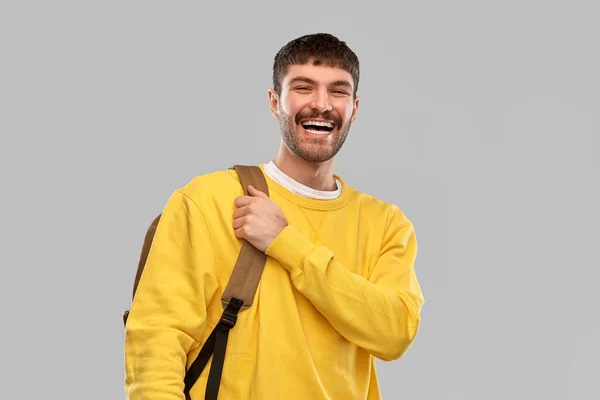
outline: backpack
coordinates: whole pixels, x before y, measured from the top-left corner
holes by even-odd
[[[266,260],[266,255],[244,240],[235,266],[221,300],[224,309],[221,318],[204,344],[198,355],[186,373],[184,381],[184,393],[187,400],[191,400],[189,392],[204,369],[212,354],[213,360],[210,370],[205,395],[205,400],[217,400],[229,332],[235,325],[238,313],[251,307],[254,297]],[[236,170],[239,176],[246,195],[248,195],[247,186],[251,185],[257,189],[262,191],[268,195],[268,187],[262,170],[257,166],[234,165],[231,169]],[[153,221],[147,230],[144,240],[133,287],[132,302],[134,297],[162,214],[159,214]],[[130,310],[126,310],[123,314],[123,323],[126,325]]]

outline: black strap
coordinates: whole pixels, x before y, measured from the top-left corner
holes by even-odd
[[[185,385],[184,392],[187,400],[190,400],[189,392],[201,374],[212,355],[213,359],[210,370],[205,395],[205,400],[217,400],[225,357],[227,343],[230,329],[234,327],[237,321],[237,315],[244,302],[236,298],[232,298],[222,315],[220,320],[215,327],[200,351],[197,358],[192,364],[189,369],[184,380]]]

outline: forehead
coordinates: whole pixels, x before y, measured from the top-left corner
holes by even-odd
[[[311,63],[306,64],[296,65],[289,65],[283,81],[284,86],[288,85],[293,80],[296,78],[307,78],[314,81],[318,84],[328,85],[340,81],[346,81],[353,87],[352,75],[345,70],[340,68],[323,65],[318,65],[316,66]]]

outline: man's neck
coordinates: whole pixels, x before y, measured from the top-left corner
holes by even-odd
[[[324,163],[311,163],[303,160],[288,150],[280,151],[273,161],[278,168],[289,177],[302,184],[316,190],[329,191],[336,190],[337,186],[333,173],[334,158]]]

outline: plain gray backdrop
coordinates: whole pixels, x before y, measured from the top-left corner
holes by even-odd
[[[587,400],[600,398],[597,379],[600,374],[599,270],[600,74],[598,6],[596,1],[525,1],[327,2],[210,3],[170,1],[33,2],[7,1],[0,6],[0,172],[2,181],[1,280],[0,399],[124,399],[123,332],[121,313],[130,306],[131,289],[145,229],[173,192],[196,175],[240,163],[271,161],[279,145],[278,123],[269,113],[267,97],[274,54],[288,41],[305,33],[331,32],[349,43],[361,60],[360,110],[335,169],[353,186],[398,205],[416,225],[420,248],[416,268],[426,300],[421,331],[411,351],[397,362],[378,364],[384,399],[463,400],[528,399]]]

